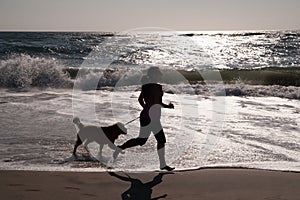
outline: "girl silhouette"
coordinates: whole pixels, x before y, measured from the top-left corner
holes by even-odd
[[[118,155],[122,150],[136,146],[140,145],[140,146],[144,145],[152,132],[155,136],[157,143],[157,150],[160,163],[160,169],[170,171],[176,169],[167,165],[166,166],[165,155],[165,148],[166,138],[160,121],[161,115],[161,107],[173,109],[174,105],[171,103],[167,105],[162,102],[163,93],[162,86],[158,82],[162,79],[162,74],[158,67],[150,67],[147,72],[147,76],[142,77],[141,81],[142,83],[142,88],[138,100],[143,109],[140,114],[140,128],[139,137],[131,139],[127,141],[123,144],[118,147],[113,154],[114,159],[116,159]]]

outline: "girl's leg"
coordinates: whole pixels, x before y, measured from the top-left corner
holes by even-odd
[[[171,167],[166,164],[165,157],[165,147],[161,147],[163,148],[157,149],[157,150],[160,163],[160,169],[163,170],[171,171],[175,169],[174,167]]]
[[[119,146],[118,147],[113,154],[113,158],[116,159],[121,151],[128,148],[134,147],[139,145],[141,146],[145,144],[147,140],[151,133],[151,131],[146,127],[141,127],[140,129],[140,133],[138,137],[136,138],[131,139],[127,141],[123,144]]]
[[[165,146],[166,140],[165,135],[163,131],[163,129],[161,129],[156,135],[155,133],[155,137],[157,141],[157,151],[159,159],[160,165],[160,169],[170,171],[174,170],[176,168],[170,167],[166,164],[165,157]]]
[[[160,165],[161,170],[163,168],[166,166],[165,155],[165,149],[164,145],[165,146],[164,144],[159,144],[158,142],[157,147],[157,151],[159,159]]]
[[[129,148],[140,145],[141,146],[145,144],[148,138],[134,138],[132,139],[131,139],[125,142],[125,143],[120,146],[118,146],[119,148],[123,150]]]
[[[116,148],[114,153],[113,154],[113,158],[116,159],[118,157],[119,153],[120,153],[125,149],[140,145],[141,146],[146,143],[146,142],[148,138],[134,138],[132,139],[131,139],[127,141],[123,144],[119,146],[116,147],[118,148]]]

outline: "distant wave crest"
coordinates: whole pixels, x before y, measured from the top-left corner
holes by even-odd
[[[264,97],[268,96],[285,98],[290,99],[296,99],[300,100],[300,87],[290,86],[270,85],[272,86],[256,85],[235,84],[233,85],[226,85],[226,95],[231,96],[249,96]]]

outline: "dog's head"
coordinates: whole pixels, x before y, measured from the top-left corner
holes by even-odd
[[[127,134],[127,129],[123,123],[121,123],[119,122],[114,125],[117,127],[118,131],[117,131],[120,136],[122,134],[125,135]]]
[[[77,117],[76,116],[73,120],[74,125],[75,124],[79,124],[80,123],[80,119]]]
[[[110,128],[110,134],[107,135],[107,136],[110,140],[110,141],[114,143],[115,140],[118,139],[119,135],[125,135],[127,134],[127,130],[124,125],[125,124],[119,123],[117,123],[113,125]]]

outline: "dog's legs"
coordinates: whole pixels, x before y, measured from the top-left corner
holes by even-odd
[[[88,144],[91,142],[87,139],[84,143],[83,145],[85,150],[87,151],[90,156],[91,156],[91,154],[88,148]]]
[[[104,146],[104,144],[100,144],[99,149],[98,155],[101,160],[102,157],[102,150]]]
[[[108,145],[112,150],[117,150],[119,148],[113,143],[109,142]]]
[[[77,140],[73,150],[73,155],[76,156],[76,151],[78,147],[79,146],[83,143],[82,142],[78,134],[77,135]]]

